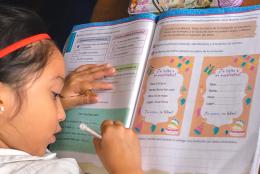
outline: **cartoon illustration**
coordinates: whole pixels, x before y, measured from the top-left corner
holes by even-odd
[[[149,6],[149,0],[132,0],[129,7],[129,12],[132,13],[138,13],[150,11],[147,9],[147,6]]]
[[[192,122],[190,130],[190,136],[195,137],[245,137],[246,135],[248,121],[249,119],[256,78],[257,68],[260,55],[242,55],[238,56],[231,56],[227,57],[223,56],[215,57],[205,57],[202,68],[194,113],[193,112]]]
[[[168,124],[167,128],[165,128],[165,132],[166,134],[177,135],[179,134],[179,121],[178,120],[174,118],[175,119],[171,119],[173,120]]]
[[[129,13],[136,13],[155,12],[163,12],[173,8],[197,8],[210,7],[212,4],[219,4],[215,2],[213,3],[213,0],[131,0],[131,2],[129,6]]]
[[[236,121],[235,121],[229,133],[231,137],[232,136],[237,137],[241,137],[245,135],[244,125],[245,127],[244,121],[240,120]]]
[[[184,8],[185,0],[169,0],[168,3],[168,7],[171,8]]]
[[[194,2],[194,7],[200,8],[203,7],[210,7],[210,6],[212,2],[212,0],[196,0],[195,4]]]
[[[199,8],[218,7],[233,7],[240,6],[243,1],[244,0],[131,0],[131,2],[129,6],[129,13],[131,14],[140,13],[153,12],[160,13],[168,10],[174,8]]]
[[[129,11],[133,13],[134,12],[137,5],[137,0],[132,0],[129,7]]]
[[[210,75],[215,67],[210,64],[210,65],[205,68],[204,71],[206,73],[209,75]]]
[[[145,74],[144,81],[141,91],[140,98],[138,102],[136,116],[134,122],[134,129],[137,133],[144,134],[154,134],[171,135],[178,136],[181,131],[182,121],[184,116],[184,112],[186,104],[186,100],[189,89],[190,78],[192,71],[194,58],[187,56],[168,56],[155,58],[150,59],[148,67]]]

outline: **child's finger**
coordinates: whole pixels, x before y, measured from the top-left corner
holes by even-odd
[[[104,121],[103,121],[100,127],[101,132],[102,136],[103,134],[106,130],[108,127],[113,126],[114,123],[113,120],[106,120]]]
[[[115,72],[115,68],[111,68],[113,67],[109,68],[98,71],[92,73],[86,72],[88,71],[83,71],[78,74],[77,73],[77,78],[80,78],[82,82],[84,80],[87,81],[92,81],[101,79],[107,76],[111,76],[115,74],[116,70]]]
[[[87,70],[91,68],[99,66],[96,64],[85,64],[87,65],[82,65],[75,69],[74,72],[79,72]]]
[[[86,75],[87,77],[88,75],[89,81],[91,81],[98,80],[103,78],[106,77],[114,75],[116,71],[115,68],[111,68],[113,67],[109,68],[108,68],[101,71],[94,72],[90,74]]]
[[[98,100],[98,96],[96,95],[82,95],[78,97],[82,98],[78,100],[82,101],[81,102],[81,104],[92,104],[97,102]]]
[[[81,90],[83,94],[85,92],[83,91],[94,90],[108,90],[113,89],[113,85],[111,83],[103,82],[95,82],[91,83],[87,82],[83,82],[80,87],[80,92]]]
[[[77,95],[79,96],[68,97],[61,100],[63,100],[62,103],[67,106],[67,105],[71,107],[68,108],[72,108],[76,106],[87,104],[92,104],[97,102],[98,100],[98,96],[94,95]]]
[[[99,155],[101,151],[101,140],[97,138],[94,138],[93,141],[93,143],[95,147],[96,153]]]
[[[110,64],[104,64],[91,68],[88,69],[84,72],[90,74],[98,71],[102,71],[108,68],[111,68],[113,66]]]
[[[124,127],[124,124],[120,121],[114,121],[114,125]]]
[[[109,90],[113,89],[113,84],[105,82],[93,82],[95,83],[91,83],[92,89],[97,90]]]

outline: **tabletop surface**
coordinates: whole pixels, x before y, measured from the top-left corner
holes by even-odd
[[[260,0],[244,0],[244,1],[242,5],[242,6],[255,5],[260,4]]]

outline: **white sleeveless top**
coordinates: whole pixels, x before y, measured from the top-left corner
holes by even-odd
[[[58,159],[56,156],[56,153],[51,153],[51,152],[47,150],[45,155],[41,157],[37,156],[33,156],[25,152],[17,150],[0,148],[0,173],[3,174],[80,174],[82,173],[75,159],[71,158],[62,158]]]

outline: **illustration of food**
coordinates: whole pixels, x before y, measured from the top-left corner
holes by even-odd
[[[231,135],[229,136],[240,137],[245,135],[244,125],[244,122],[242,120],[238,120],[237,122],[236,120],[232,127],[229,133]]]
[[[179,134],[179,121],[177,119],[173,119],[168,125],[166,129],[165,128],[165,133],[168,134],[175,135]]]

